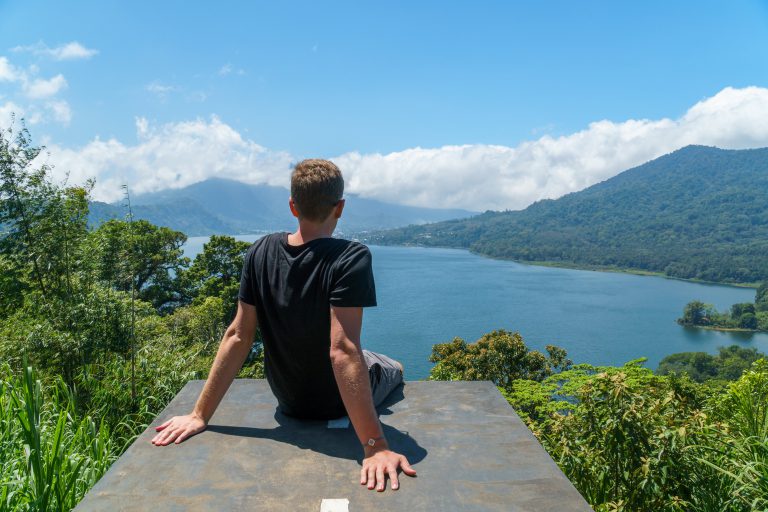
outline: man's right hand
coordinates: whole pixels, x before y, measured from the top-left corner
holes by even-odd
[[[406,457],[402,455],[385,448],[375,450],[365,446],[365,454],[360,475],[361,476],[360,485],[367,485],[368,489],[375,489],[382,493],[385,489],[385,482],[388,476],[390,483],[391,490],[397,490],[399,487],[398,472],[399,468],[407,475],[412,477],[416,476],[416,472],[409,463]]]
[[[157,446],[164,446],[174,442],[178,444],[182,442],[186,439],[203,431],[207,426],[206,422],[196,414],[192,414],[181,416],[176,416],[168,420],[156,428],[158,434],[150,441]]]

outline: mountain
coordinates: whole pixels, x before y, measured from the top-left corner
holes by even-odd
[[[145,219],[155,224],[172,227],[192,236],[216,234],[241,234],[267,231],[295,229],[296,223],[288,208],[289,189],[264,185],[250,185],[231,180],[214,178],[179,189],[168,189],[158,192],[138,195],[132,198],[132,208],[135,218]],[[346,198],[346,206],[338,227],[340,233],[355,233],[471,216],[476,213],[458,209],[435,209],[396,205],[349,194]],[[96,225],[110,218],[125,218],[126,208],[120,203],[111,204],[92,202],[90,222]]]
[[[724,150],[711,147],[687,146],[581,191],[553,200],[541,200],[520,211],[488,212],[471,218],[403,228],[372,234],[367,241],[381,244],[407,244],[467,248],[476,253],[521,261],[606,269],[631,269],[661,273],[674,277],[720,282],[751,283],[768,279],[768,148],[745,150]]]

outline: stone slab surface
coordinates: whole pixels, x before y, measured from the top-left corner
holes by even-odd
[[[591,509],[492,384],[488,382],[407,382],[378,410],[391,448],[405,454],[418,472],[416,479],[401,475],[401,489],[378,493],[358,484],[362,450],[351,426],[345,429],[329,429],[326,422],[302,422],[281,415],[265,380],[236,379],[204,432],[180,444],[158,448],[150,443],[155,427],[173,415],[188,413],[193,407],[204,381],[190,381],[79,504],[76,511],[213,511],[258,510],[319,511],[323,499],[349,499],[349,512],[390,510],[395,511],[587,511]]]

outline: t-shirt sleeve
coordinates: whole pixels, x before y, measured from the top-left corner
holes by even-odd
[[[339,307],[369,307],[376,306],[376,297],[375,286],[372,268],[372,259],[370,251],[365,245],[355,244],[348,250],[344,252],[337,263],[334,275],[334,279],[330,296],[330,304]]]
[[[239,294],[238,295],[239,300],[250,305],[255,305],[255,299],[254,294],[255,284],[253,281],[253,261],[254,245],[246,253],[241,274]]]

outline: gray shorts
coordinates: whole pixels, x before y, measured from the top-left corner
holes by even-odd
[[[381,404],[389,394],[403,382],[403,374],[396,362],[392,359],[385,355],[363,349],[363,355],[369,370],[370,385],[372,390],[374,405],[377,406]]]

